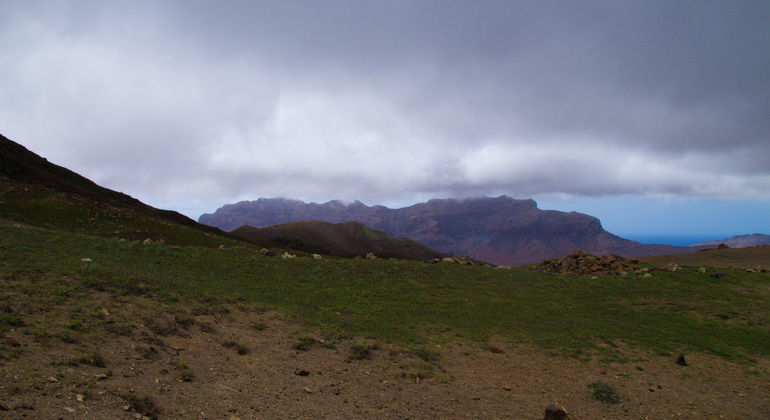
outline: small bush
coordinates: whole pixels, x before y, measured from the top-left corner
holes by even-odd
[[[268,328],[266,323],[254,320],[250,322],[250,328],[257,331],[262,331]]]
[[[175,366],[177,372],[174,377],[178,380],[184,382],[192,382],[195,376],[195,371],[189,368],[189,366],[184,362],[172,362]]]
[[[248,347],[238,342],[234,339],[230,338],[231,339],[225,339],[219,342],[223,347],[235,349],[238,355],[244,355],[249,353]]]
[[[161,412],[154,400],[149,395],[138,395],[131,393],[123,396],[123,397],[133,410],[140,414],[152,419],[158,419]]]
[[[426,362],[433,362],[437,361],[441,358],[441,354],[435,351],[429,350],[424,348],[420,348],[415,351],[416,356]]]
[[[66,365],[71,366],[78,366],[82,364],[95,367],[99,367],[103,368],[106,367],[106,361],[102,355],[97,351],[99,350],[95,350],[90,353],[79,357],[74,357],[65,362]]]
[[[177,313],[175,316],[175,322],[181,326],[186,329],[187,328],[195,323],[195,318],[184,313]]]
[[[306,351],[310,349],[316,342],[317,341],[313,338],[309,336],[303,336],[298,339],[298,342],[293,345],[294,350]]]
[[[141,346],[137,346],[136,349],[137,352],[142,358],[147,359],[153,359],[157,357],[158,357],[159,353],[157,349],[153,346],[152,345],[148,347]]]
[[[600,381],[596,381],[588,385],[593,390],[592,397],[602,402],[609,404],[616,404],[621,401],[621,397],[615,388],[611,386]]]
[[[350,349],[349,358],[354,360],[369,359],[371,358],[372,352],[373,349],[369,346],[362,344],[353,344]]]

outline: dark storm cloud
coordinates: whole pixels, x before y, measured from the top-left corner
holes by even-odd
[[[275,195],[313,199],[409,200],[452,195],[510,194],[520,196],[548,193],[579,196],[626,194],[769,200],[770,196],[770,149],[768,145],[770,97],[770,4],[763,2],[544,2],[351,1],[137,2],[13,2],[0,5],[0,73],[0,124],[4,134],[116,188],[147,197],[186,197],[202,202]]]

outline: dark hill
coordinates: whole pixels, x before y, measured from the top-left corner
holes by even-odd
[[[175,211],[157,209],[127,195],[100,186],[88,179],[68,169],[52,163],[0,134],[0,218],[52,228],[77,231],[102,236],[120,236],[127,239],[142,239],[152,236],[177,237],[186,236],[182,228],[206,234],[220,235],[232,238],[232,236],[213,227],[201,224]],[[171,225],[180,227],[176,229],[163,228]]]
[[[286,223],[260,228],[245,226],[235,229],[232,233],[258,242],[282,248],[289,248],[311,253],[348,257],[355,256],[361,256],[372,253],[379,257],[388,257],[426,261],[444,257],[448,255],[431,249],[412,240],[404,238],[393,238],[381,231],[371,229],[355,221],[334,224],[320,221],[300,221]]]
[[[407,237],[438,251],[471,257],[480,260],[502,265],[517,265],[536,262],[549,258],[565,256],[578,249],[597,254],[615,253],[626,256],[643,256],[687,252],[693,249],[666,245],[645,245],[613,235],[602,228],[599,219],[585,214],[538,209],[536,202],[530,199],[519,200],[506,196],[458,200],[450,199],[436,199],[399,209],[391,209],[381,206],[368,206],[358,201],[346,206],[338,200],[320,204],[284,199],[263,199],[223,206],[213,214],[204,214],[199,218],[199,222],[228,230],[244,225],[263,227],[286,222],[308,220],[320,220],[332,223],[356,221],[394,237]]]

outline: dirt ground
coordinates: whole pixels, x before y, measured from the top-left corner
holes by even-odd
[[[770,359],[760,359],[748,366],[703,353],[685,353],[686,367],[677,363],[678,354],[660,355],[619,345],[617,361],[602,362],[599,356],[575,358],[555,354],[519,343],[515,337],[499,337],[486,344],[436,337],[435,344],[420,351],[355,337],[332,342],[278,310],[232,305],[228,313],[205,313],[181,318],[149,298],[96,292],[87,307],[34,311],[0,338],[0,418],[7,419],[270,419],[274,418],[383,419],[493,418],[542,419],[548,404],[562,405],[574,419],[754,419],[770,417]],[[589,386],[598,380],[616,389],[622,400],[615,405],[596,400]],[[63,318],[74,316],[93,326],[77,334],[58,329]],[[24,312],[24,308],[6,306],[6,312]],[[716,257],[705,250],[700,256]]]
[[[364,340],[344,340],[330,344],[279,312],[256,311],[196,316],[193,325],[164,336],[134,334],[101,340],[98,347],[101,363],[81,357],[82,343],[51,346],[35,343],[31,336],[17,329],[5,333],[4,340],[17,342],[22,350],[15,359],[3,362],[0,368],[0,417],[50,419],[160,418],[199,419],[306,418],[354,419],[481,418],[541,419],[548,404],[560,404],[576,419],[765,418],[770,411],[770,361],[762,360],[750,367],[705,354],[686,354],[687,367],[676,363],[677,355],[658,355],[622,348],[629,361],[604,363],[595,357],[588,361],[551,354],[501,339],[486,346],[454,341],[435,345],[426,353],[441,355],[436,361],[405,349]],[[617,404],[607,404],[594,399],[589,385],[598,380],[614,387],[623,399]],[[369,359],[351,359],[353,343],[373,348]],[[153,304],[134,297],[129,310],[142,312]],[[159,324],[170,325],[171,320],[158,319]],[[297,348],[303,338],[306,349]]]

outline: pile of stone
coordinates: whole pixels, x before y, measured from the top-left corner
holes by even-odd
[[[582,251],[577,251],[563,258],[554,258],[546,260],[535,266],[536,270],[544,272],[566,274],[597,275],[603,275],[607,274],[616,275],[624,275],[634,272],[638,273],[643,270],[638,264],[639,260],[630,260],[617,255],[609,255],[595,256]]]

